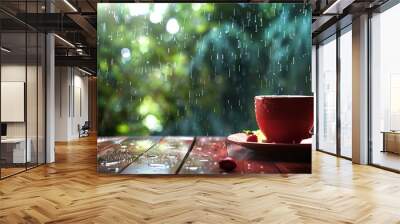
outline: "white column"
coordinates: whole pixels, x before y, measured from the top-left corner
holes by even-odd
[[[55,130],[55,45],[54,34],[50,33],[46,35],[46,163],[50,163],[55,162],[55,146],[54,142]],[[51,1],[46,1],[46,12],[54,12],[54,6]]]
[[[47,48],[46,57],[47,65],[46,70],[47,68],[46,75],[47,73],[46,80],[46,87],[47,85],[46,94],[46,113],[47,117],[46,118],[46,146],[47,144],[46,153],[46,163],[51,163],[55,161],[55,146],[54,142],[55,130],[55,51],[54,34],[47,34],[46,39],[46,50]]]
[[[316,47],[314,44],[312,47],[312,70],[311,74],[312,80],[312,92],[314,99],[314,126],[313,131],[315,134],[317,129],[316,124],[316,116],[317,118],[316,111],[317,113],[316,107],[317,109],[316,100],[316,85],[317,87],[316,80],[316,72],[317,74],[316,67],[317,67],[316,60]],[[312,139],[312,149],[315,150],[316,150],[316,136],[317,135],[313,134]]]
[[[354,163],[363,164],[368,164],[368,15],[361,15],[360,17],[353,19],[352,30],[353,34],[352,35],[352,71],[353,75],[352,80],[352,93],[353,97],[352,102],[352,159]]]

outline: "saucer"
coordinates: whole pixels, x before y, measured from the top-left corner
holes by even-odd
[[[258,150],[270,151],[283,150],[281,151],[290,150],[306,150],[311,149],[311,144],[312,140],[310,139],[305,139],[299,144],[279,143],[275,143],[253,142],[247,142],[247,135],[244,133],[236,133],[228,136],[227,139],[228,142],[236,144],[245,147],[249,149]]]

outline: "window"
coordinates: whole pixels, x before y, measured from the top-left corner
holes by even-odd
[[[399,41],[400,37],[400,33],[397,27],[400,20],[400,5],[397,5],[379,14],[375,14],[371,19],[371,54],[372,65],[371,78],[371,97],[370,101],[371,105],[370,117],[371,121],[371,129],[372,151],[371,158],[373,164],[397,170],[400,170],[400,103],[399,99],[400,95],[400,67],[399,58],[400,46]]]
[[[337,74],[336,69],[336,40],[334,35],[324,43],[320,44],[318,50],[318,106],[317,104],[318,112],[318,149],[332,153],[336,153],[336,91],[336,78]]]
[[[352,37],[351,26],[342,31],[340,38],[340,154],[345,157],[352,158]]]

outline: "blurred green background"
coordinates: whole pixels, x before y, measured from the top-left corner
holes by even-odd
[[[302,4],[248,3],[103,3],[98,5],[98,84],[99,136],[129,135],[133,136],[154,135],[215,135],[222,136],[248,129],[257,129],[254,112],[254,95],[311,95],[311,8]]]

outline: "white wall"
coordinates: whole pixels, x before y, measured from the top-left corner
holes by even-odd
[[[27,110],[28,130],[31,126],[36,131],[36,122],[37,118],[36,111],[37,101],[36,96],[36,79],[32,78],[36,76],[36,66],[29,66],[28,64],[27,68],[28,76],[27,99]],[[26,73],[26,69],[25,65],[11,64],[6,64],[1,66],[1,81],[6,81],[4,82],[11,81],[26,82],[25,77]],[[9,137],[25,137],[25,122],[12,122],[7,124],[7,133]],[[7,108],[0,108],[3,110],[7,110]]]
[[[2,65],[1,68],[1,81],[14,81],[25,82],[25,75],[26,73],[25,68],[26,70],[25,65],[20,65],[16,64],[12,65],[11,64],[7,65]],[[10,123],[7,123],[7,137],[25,137],[25,123],[23,122],[15,122]],[[1,108],[1,110],[5,110],[8,108]]]
[[[69,113],[68,110],[69,106],[68,102],[69,98],[68,94],[68,90],[70,82],[70,78],[68,75],[68,71],[69,71],[67,67],[56,67],[55,70],[55,141],[63,141],[68,140],[69,127],[68,122]]]
[[[74,81],[73,86],[74,84],[74,93],[73,91],[74,97],[73,95],[74,101],[74,107],[72,110],[73,113],[72,126],[73,127],[71,131],[72,136],[78,137],[79,133],[77,128],[78,124],[83,125],[85,121],[88,121],[88,105],[89,107],[88,100],[88,77],[86,76],[80,76],[83,74],[79,72],[79,75],[76,75],[77,70],[75,70]]]
[[[78,69],[70,67],[56,67],[56,76],[55,107],[55,129],[56,127],[55,138],[56,141],[67,141],[79,138],[78,125],[83,125],[85,121],[88,121],[88,78],[81,72]]]

